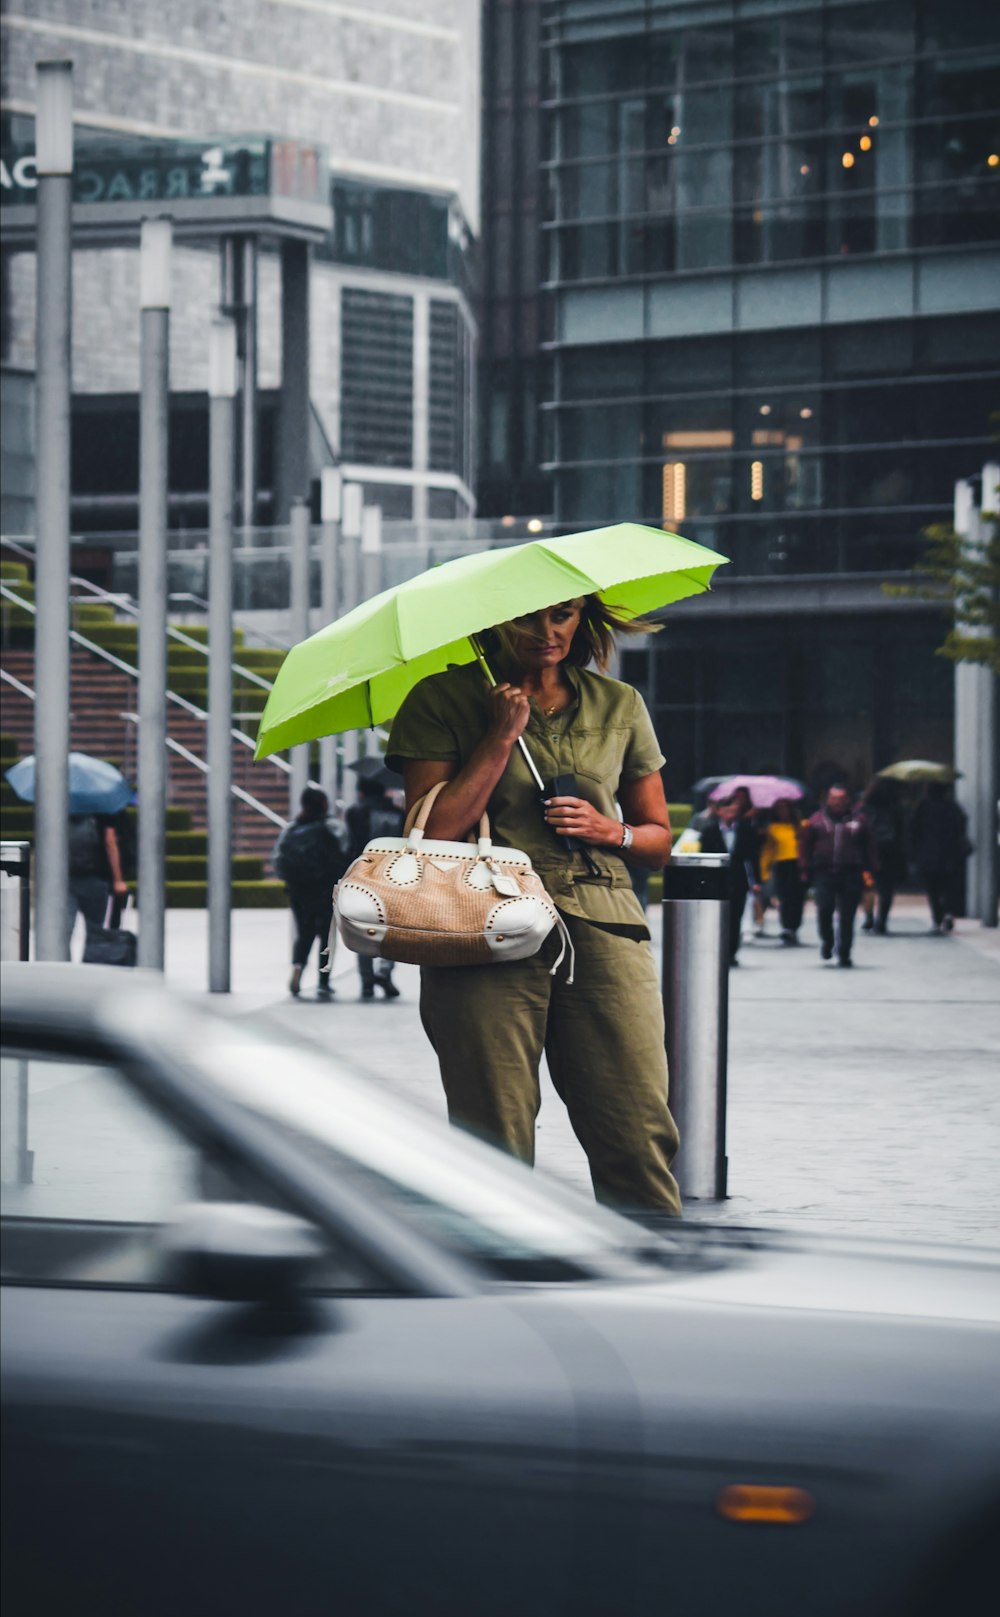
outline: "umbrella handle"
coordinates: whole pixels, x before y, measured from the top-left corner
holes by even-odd
[[[525,741],[523,735],[518,737],[518,744],[530,772],[540,792],[545,795],[545,784],[536,766]],[[479,664],[489,685],[493,687],[497,683],[483,652],[478,639],[475,635],[470,635],[469,640]]]

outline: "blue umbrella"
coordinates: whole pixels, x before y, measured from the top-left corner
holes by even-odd
[[[74,815],[100,814],[111,815],[123,809],[132,799],[132,788],[117,768],[109,763],[78,752],[70,752],[69,757],[69,814]],[[36,766],[34,755],[28,755],[6,771],[6,779],[20,800],[30,803],[35,802]]]

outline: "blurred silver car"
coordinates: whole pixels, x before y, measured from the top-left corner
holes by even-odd
[[[3,1570],[6,1613],[254,1613],[485,1617],[683,1613],[683,1617],[853,1617],[973,1611],[1000,1517],[1000,1271],[995,1255],[682,1227],[658,1236],[542,1182],[499,1154],[387,1099],[344,1066],[278,1032],[169,995],[153,978],[98,969],[11,965],[3,975]]]

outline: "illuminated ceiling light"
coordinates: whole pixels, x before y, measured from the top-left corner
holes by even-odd
[[[763,499],[763,464],[760,460],[751,462],[750,474],[751,472],[750,487],[751,499],[757,503]]]
[[[860,137],[859,145],[861,150],[867,152],[872,148],[872,138],[866,134]]]
[[[991,168],[997,168],[1000,164],[1000,154],[992,153],[987,157],[987,165]]]
[[[800,410],[800,418],[807,420],[812,418],[813,413],[812,409],[808,407],[805,407]]]
[[[762,415],[767,416],[772,413],[772,407],[768,404],[763,404],[759,409],[759,413]]]
[[[662,526],[683,523],[686,513],[686,467],[684,462],[664,463],[662,475]]]
[[[680,126],[672,126],[671,131],[671,135],[676,138],[680,136],[681,130]]]
[[[855,164],[855,158],[853,153],[848,151],[843,153],[841,158],[842,166],[846,169],[851,169]]]
[[[800,168],[800,174],[804,176],[808,175],[810,172],[810,165],[806,164],[802,164]]]
[[[541,519],[533,518],[527,522],[527,530],[534,534],[540,533],[543,528],[543,523]]]
[[[506,528],[514,526],[516,518],[512,515],[506,515],[501,518],[501,525]]]
[[[869,127],[874,128],[878,127],[879,123],[879,118],[875,115],[871,115],[868,121]]]
[[[668,137],[667,144],[672,146],[676,145],[677,141],[676,135],[672,134]]]

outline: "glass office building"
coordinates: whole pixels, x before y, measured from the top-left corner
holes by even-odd
[[[804,771],[840,766],[862,775],[904,744],[950,746],[949,670],[930,657],[941,631],[932,613],[886,597],[880,583],[913,565],[924,526],[950,517],[954,483],[996,455],[991,413],[1000,407],[1000,24],[995,7],[977,0],[825,0],[558,0],[547,11],[549,221],[546,231],[555,334],[549,410],[557,518],[574,525],[634,516],[705,541],[733,559],[712,606],[673,616],[643,679],[669,726],[682,775],[755,763]],[[748,677],[729,693],[716,654],[720,622]]]

